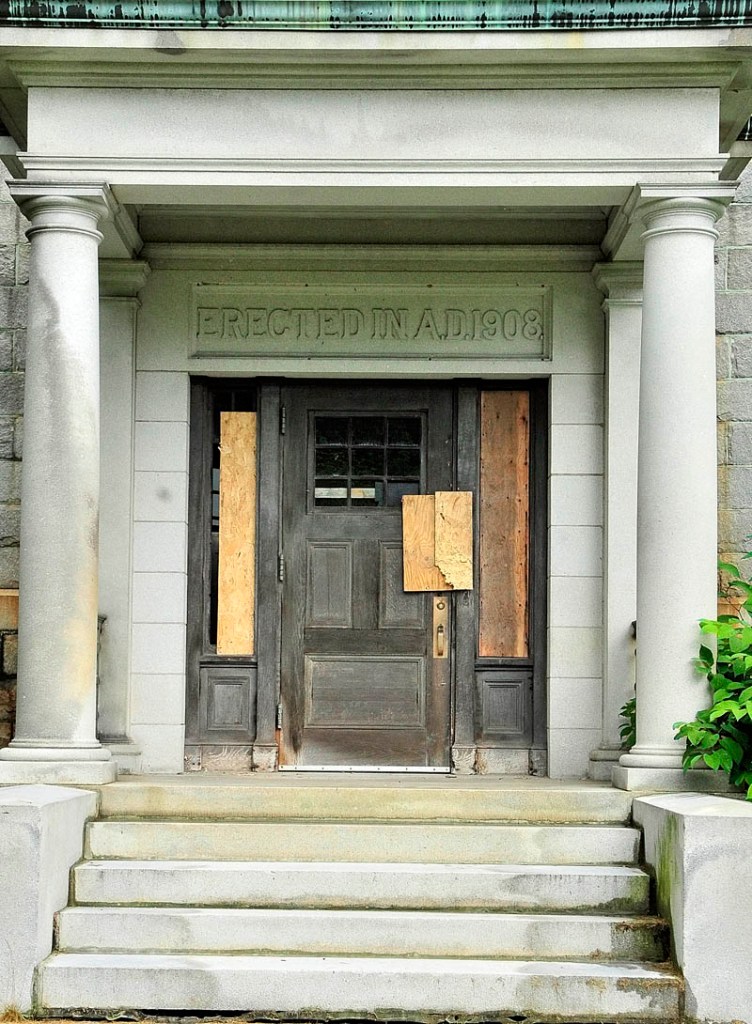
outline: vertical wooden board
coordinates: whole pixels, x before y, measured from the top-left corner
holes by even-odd
[[[451,589],[446,582],[435,564],[435,499],[433,494],[426,495],[405,495],[402,499],[403,537],[403,587],[405,591],[434,591]]]
[[[256,414],[244,412],[221,412],[220,417],[220,489],[217,653],[227,655],[250,655],[254,653],[256,491]]]
[[[434,562],[450,588],[454,590],[471,590],[473,586],[473,547],[472,492],[458,492],[438,491],[435,495],[435,549]]]
[[[479,657],[528,657],[529,499],[529,397],[527,392],[503,391],[481,392],[479,591]]]

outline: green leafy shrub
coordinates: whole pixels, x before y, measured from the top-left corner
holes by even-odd
[[[624,721],[621,726],[619,732],[621,739],[621,747],[628,750],[636,744],[636,697],[632,697],[623,705],[619,712],[620,716]]]
[[[675,723],[676,738],[687,740],[682,764],[686,770],[702,762],[709,768],[726,772],[732,785],[746,790],[746,798],[752,800],[752,585],[743,579],[738,567],[729,563],[719,563],[719,569],[729,578],[720,596],[739,603],[739,613],[719,615],[717,619],[704,619],[700,621],[702,633],[716,637],[716,650],[701,644],[695,666],[709,681],[713,701],[709,708],[701,710],[693,721]]]

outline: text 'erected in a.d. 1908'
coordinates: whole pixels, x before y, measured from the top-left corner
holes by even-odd
[[[359,296],[347,304],[309,302],[314,296],[307,292],[308,303],[293,302],[289,289],[274,302],[243,303],[241,295],[218,294],[222,287],[202,286],[194,289],[193,355],[290,355],[323,356],[347,354],[369,356],[381,353],[399,357],[431,355],[526,357],[545,358],[548,353],[549,314],[547,289],[520,289],[501,296],[497,291],[492,305],[488,295],[462,295],[465,301],[425,304],[419,295],[401,295],[402,303],[374,305],[356,301]],[[482,300],[467,303],[467,297]]]

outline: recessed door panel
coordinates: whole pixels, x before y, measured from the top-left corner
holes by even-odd
[[[379,607],[379,626],[383,629],[398,629],[413,628],[422,629],[425,625],[425,599],[423,594],[406,592],[403,586],[403,555],[401,542],[381,542],[380,547],[379,580],[380,584]]]
[[[305,656],[306,691],[306,727],[381,729],[402,729],[422,727],[424,723],[424,658],[392,656],[384,658],[355,655]]]
[[[347,628],[352,626],[352,544],[346,541],[329,542],[319,541],[308,543],[307,554],[308,572],[307,576],[306,627],[327,626]]]

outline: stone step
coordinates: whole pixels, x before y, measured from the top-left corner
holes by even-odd
[[[282,819],[485,822],[502,821],[569,823],[627,823],[631,810],[631,794],[622,791],[586,783],[554,782],[536,779],[500,780],[486,778],[340,775],[334,781],[320,776],[282,773],[229,781],[183,778],[177,780],[127,779],[102,788],[100,814],[102,818],[180,818],[216,820],[278,820]]]
[[[249,909],[192,907],[188,908],[79,907],[64,910],[58,915],[57,947],[62,951],[184,953],[250,953],[387,957],[591,959],[633,961],[662,961],[666,953],[666,927],[657,919],[582,915],[467,913],[427,911]]]
[[[542,910],[645,914],[649,906],[649,877],[638,868],[615,866],[481,865],[428,864],[251,862],[103,860],[83,862],[73,870],[73,895],[78,904],[187,905],[218,906],[405,909],[474,909],[532,911]]]
[[[251,822],[119,821],[93,821],[87,828],[87,858],[121,858],[145,860],[304,861],[334,861],[396,863],[593,864],[634,864],[639,850],[639,831],[621,826],[528,825],[390,824],[346,824],[330,822]]]
[[[478,960],[216,955],[150,955],[55,953],[39,967],[37,982],[37,1011],[58,1012],[81,1007],[110,1014],[122,1010],[241,1012],[252,1017],[319,1019],[325,1017],[430,1020],[449,1015],[476,1016],[488,1021],[523,1013],[538,1020],[675,1022],[679,1019],[680,980],[668,970],[633,964],[600,964],[565,961]]]

